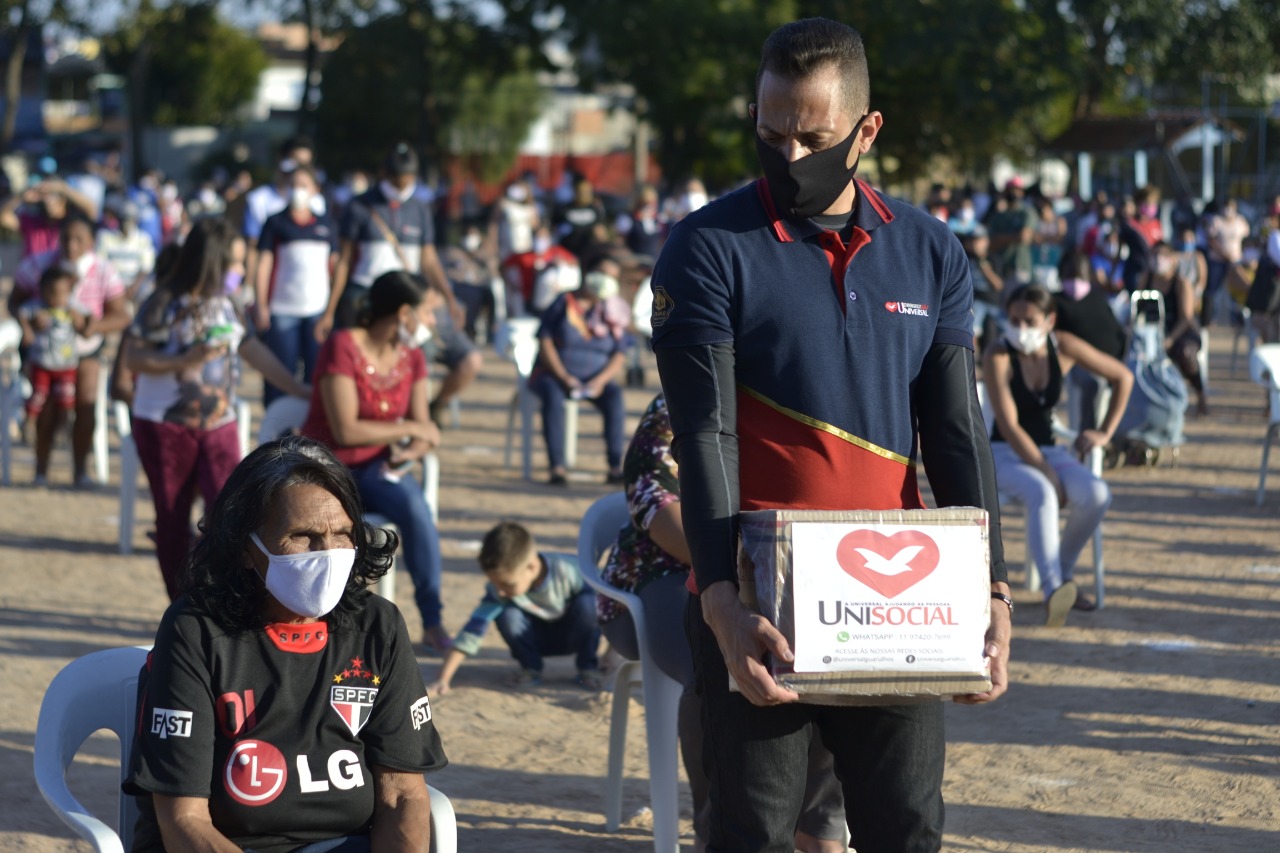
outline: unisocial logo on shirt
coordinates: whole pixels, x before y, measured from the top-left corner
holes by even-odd
[[[281,751],[269,743],[259,740],[244,740],[235,744],[227,760],[223,775],[224,787],[231,798],[241,805],[254,807],[266,805],[276,799],[284,789],[288,776],[287,762]]]
[[[661,285],[654,289],[652,308],[651,324],[655,327],[662,325],[670,316],[675,306],[675,302]]]

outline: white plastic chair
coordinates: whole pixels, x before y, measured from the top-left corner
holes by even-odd
[[[275,440],[292,430],[300,428],[306,420],[309,408],[308,401],[292,397],[280,397],[266,409],[258,434],[259,445]],[[422,480],[424,496],[434,521],[438,526],[439,460],[435,453],[428,453],[422,459]],[[396,569],[387,572],[374,588],[374,592],[395,603]],[[395,525],[386,517],[377,513],[365,512],[365,520],[373,526],[395,530]]]
[[[1262,506],[1265,499],[1265,484],[1268,472],[1270,448],[1272,443],[1280,434],[1280,344],[1257,345],[1250,354],[1250,376],[1253,381],[1266,387],[1269,395],[1268,406],[1268,423],[1263,445],[1256,502],[1257,506]]]
[[[12,429],[20,420],[23,401],[21,366],[19,352],[22,336],[21,326],[15,319],[0,321],[0,483],[7,486],[12,484],[11,470],[12,456]]]
[[[1102,530],[1100,525],[1091,540],[1095,574],[1095,596],[1097,609],[1103,609],[1105,601],[1105,567]],[[995,420],[994,411],[983,381],[977,381],[977,393],[983,416],[987,434],[991,434]],[[1041,588],[1039,574],[1028,553],[1026,564],[1026,586],[1029,591],[1038,592]],[[1096,447],[1090,454],[1088,464],[1091,473],[1101,480],[1103,471],[1103,450]],[[1054,433],[1059,438],[1070,441],[1075,439],[1076,431],[1064,427],[1055,420]],[[1017,502],[1014,495],[1001,491],[998,496],[1002,509]],[[1099,394],[1096,405],[1104,405],[1110,394],[1109,388]]]
[[[517,387],[509,408],[504,454],[504,467],[510,468],[517,413],[519,414],[522,452],[522,478],[532,480],[533,416],[538,400],[527,385],[538,356],[540,343],[537,335],[541,320],[535,318],[521,317],[509,319],[499,326],[495,341],[495,349],[500,356],[514,363],[517,373]],[[565,460],[568,467],[575,466],[577,453],[579,404],[577,400],[565,399]]]
[[[121,470],[119,489],[118,524],[118,552],[123,555],[131,555],[133,546],[133,533],[137,495],[137,477],[141,466],[131,428],[131,412],[123,401],[113,401],[112,412],[120,446]],[[248,453],[248,440],[251,424],[251,411],[247,401],[241,400],[237,404],[237,432],[240,444],[242,457]],[[105,420],[99,420],[99,425],[103,424]]]
[[[585,582],[599,593],[620,602],[631,614],[641,658],[638,664],[644,702],[649,761],[649,781],[655,852],[668,853],[678,850],[678,707],[683,685],[660,670],[649,653],[643,606],[639,597],[606,584],[599,575],[598,560],[616,540],[619,531],[629,520],[625,493],[616,493],[597,500],[582,518],[578,542],[579,567]],[[630,693],[636,677],[637,662],[628,662],[619,669],[615,681],[611,722],[606,789],[606,830],[615,831],[620,825],[622,774]]]
[[[82,744],[94,733],[105,728],[116,735],[120,744],[120,781],[128,776],[130,751],[137,728],[137,684],[149,647],[124,647],[95,652],[72,661],[56,675],[46,691],[40,709],[34,747],[34,768],[37,785],[44,799],[62,821],[100,853],[121,853],[131,848],[138,811],[133,796],[120,795],[116,830],[92,815],[75,798],[67,786],[66,773]],[[431,802],[432,852],[457,853],[456,817],[447,796],[428,786]]]

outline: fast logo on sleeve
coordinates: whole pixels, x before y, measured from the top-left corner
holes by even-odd
[[[188,710],[178,710],[157,708],[152,708],[151,719],[151,734],[159,736],[162,740],[171,737],[179,737],[186,738],[190,737],[193,712]]]
[[[381,682],[381,678],[365,668],[364,661],[358,657],[350,660],[351,666],[333,676],[333,684],[330,690],[330,703],[355,737],[369,719]]]
[[[432,718],[432,714],[428,696],[424,695],[410,706],[410,716],[415,731],[420,730],[425,723],[430,722]]]

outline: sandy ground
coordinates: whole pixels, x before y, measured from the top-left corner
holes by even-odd
[[[947,849],[970,851],[1259,851],[1280,849],[1280,533],[1280,473],[1263,509],[1253,504],[1264,419],[1261,394],[1242,370],[1228,378],[1230,334],[1220,330],[1214,340],[1212,416],[1191,422],[1179,466],[1109,473],[1116,499],[1106,525],[1107,607],[1093,614],[1074,613],[1066,629],[1046,630],[1037,597],[1018,582],[1012,689],[998,704],[979,708],[948,706]],[[146,532],[153,518],[143,484],[132,557],[119,556],[115,544],[118,460],[112,455],[112,485],[89,493],[21,486],[0,490],[0,720],[0,849],[18,851],[82,850],[42,802],[31,772],[33,738],[41,696],[53,675],[72,658],[105,647],[149,642],[166,603]],[[501,685],[512,664],[495,631],[479,658],[460,673],[454,693],[436,703],[436,721],[453,764],[430,780],[455,803],[462,850],[637,851],[652,849],[646,822],[647,779],[641,705],[632,705],[623,808],[632,821],[616,834],[603,831],[602,790],[608,729],[608,695],[590,695],[570,685],[571,660],[552,661],[545,687],[515,694]],[[460,628],[483,585],[473,559],[480,535],[499,517],[523,522],[551,549],[574,549],[577,520],[592,500],[606,493],[598,417],[584,413],[581,473],[569,491],[525,482],[501,460],[506,408],[514,384],[511,368],[492,359],[462,407],[461,427],[448,432],[442,459],[441,525],[445,543],[446,627]],[[87,742],[71,774],[73,788],[93,811],[112,823],[118,774],[115,738],[100,734]],[[1022,558],[1021,520],[1015,513],[1005,527],[1011,558]],[[15,481],[29,481],[30,452],[17,448]],[[653,389],[627,393],[633,422]],[[406,576],[399,585],[399,605],[412,613],[411,585]],[[56,484],[71,479],[65,454],[53,468]],[[692,843],[686,788],[682,840]],[[431,677],[437,662],[423,658],[423,676]]]

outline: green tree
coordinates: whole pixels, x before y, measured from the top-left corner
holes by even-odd
[[[144,0],[134,15],[104,41],[108,64],[116,72],[128,74],[137,85],[133,111],[146,123],[160,126],[222,124],[237,122],[241,108],[253,98],[268,60],[254,38],[222,20],[214,3],[176,4],[157,9],[150,0]]]
[[[339,48],[328,58],[321,86],[322,97],[317,111],[318,143],[330,168],[365,168],[380,162],[388,146],[402,138],[414,143],[435,164],[454,154],[467,156],[474,167],[491,176],[507,169],[539,108],[538,91],[531,74],[531,52],[506,38],[504,34],[461,14],[440,16],[429,6],[411,12],[383,17],[350,31]]]

